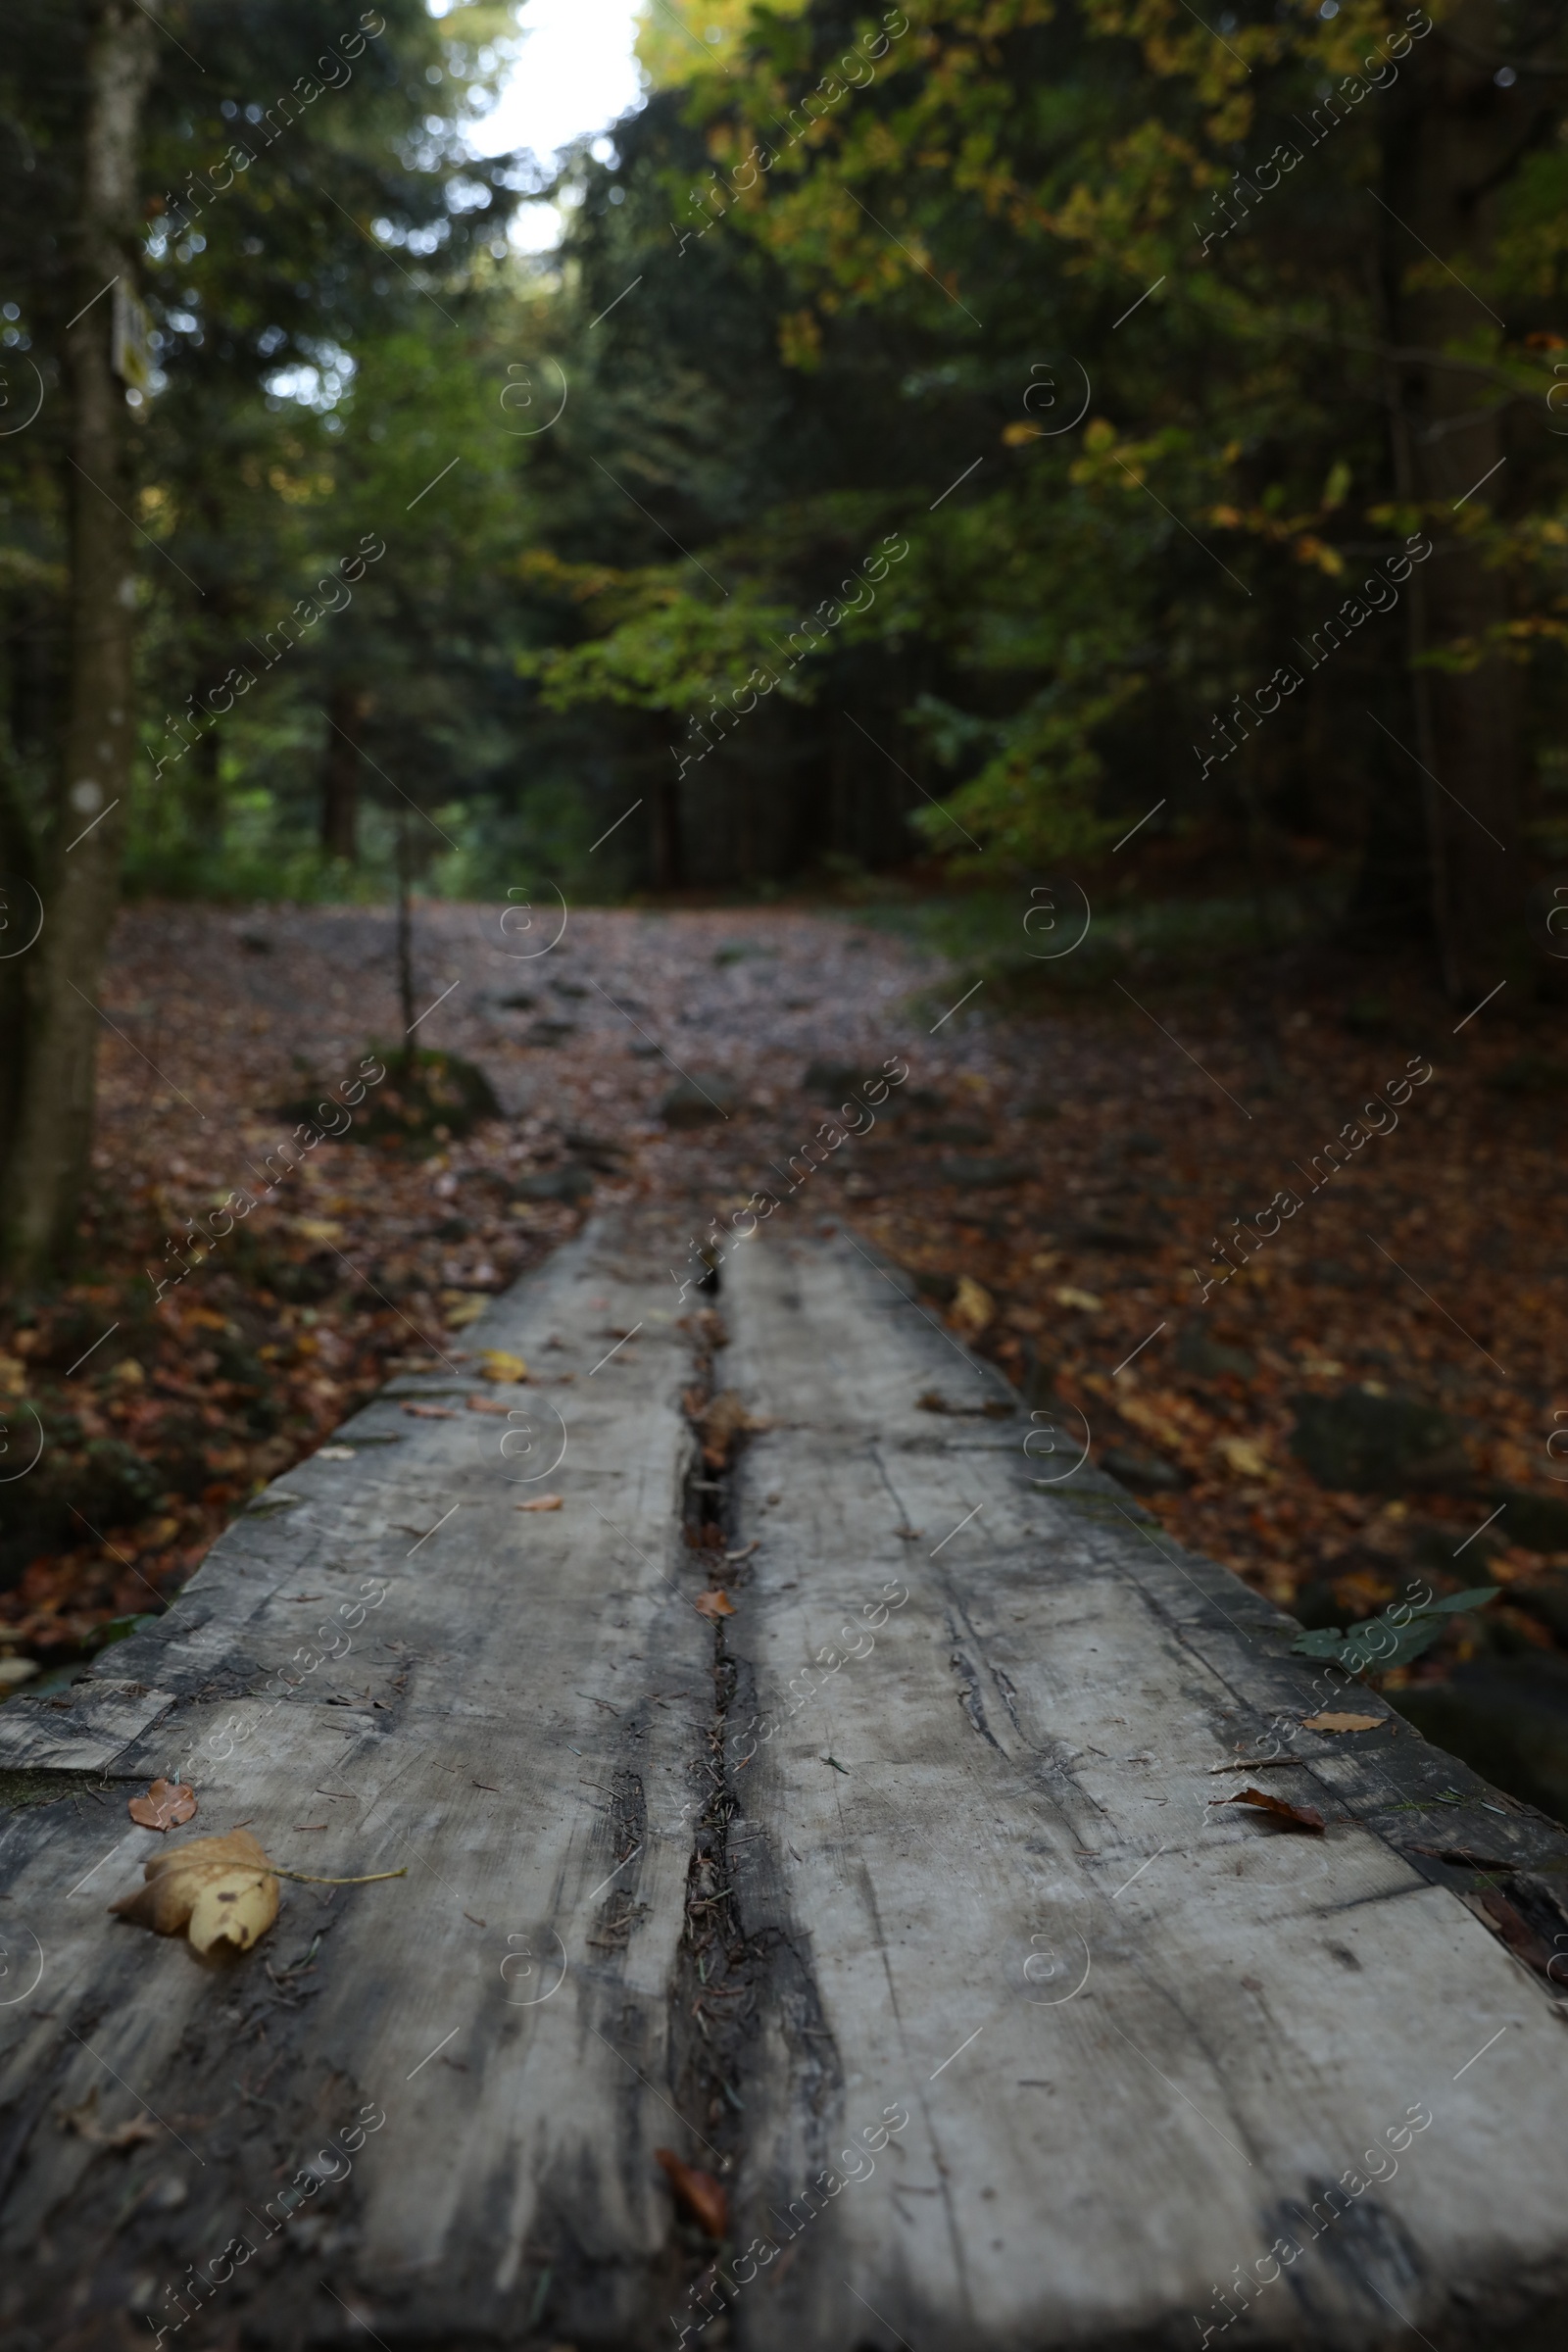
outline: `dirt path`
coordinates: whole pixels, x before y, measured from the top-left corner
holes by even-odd
[[[851,912],[574,910],[421,907],[416,923],[417,1038],[479,1062],[509,1114],[422,1158],[354,1143],[322,1147],[210,1259],[190,1260],[191,1222],[265,1168],[309,1079],[339,1084],[400,1030],[391,917],[368,909],[135,909],[119,930],[107,1004],[100,1197],[84,1278],[0,1334],[0,1378],[14,1418],[35,1404],[51,1434],[46,1460],[0,1512],[0,1624],[24,1668],[76,1660],[104,1623],[176,1590],[255,1485],[305,1453],[388,1374],[462,1348],[465,1318],[577,1227],[588,1201],[663,1200],[682,1212],[690,1250],[763,1186],[794,1224],[845,1223],[915,1275],[931,1311],[1034,1396],[1050,1393],[1089,1418],[1097,1458],[1133,1486],[1169,1530],[1319,1622],[1349,1622],[1421,1581],[1502,1584],[1504,1600],[1400,1678],[1418,1681],[1506,1652],[1534,1671],[1568,1632],[1568,1517],[1555,1412],[1568,1408],[1557,1064],[1495,1004],[1463,1026],[1413,981],[1262,972],[1229,995],[1132,976],[1125,991],[994,1013],[1001,994]],[[1301,1399],[1376,1423],[1379,1393],[1429,1412],[1431,1441],[1357,1466],[1354,1444],[1300,1456]],[[842,1077],[898,1056],[909,1074],[871,1133],[802,1171]],[[156,1280],[192,1264],[154,1309]]]

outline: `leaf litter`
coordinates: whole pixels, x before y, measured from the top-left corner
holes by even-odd
[[[1322,1815],[1310,1806],[1298,1806],[1268,1793],[1250,1787],[1226,1798],[1214,1800],[1217,1805],[1239,1804],[1263,1811],[1271,1818],[1279,1821],[1283,1829],[1320,1836],[1326,1834]]]
[[[198,1808],[194,1789],[190,1786],[158,1779],[152,1782],[146,1794],[129,1798],[127,1808],[130,1818],[141,1826],[164,1832],[194,1819]]]

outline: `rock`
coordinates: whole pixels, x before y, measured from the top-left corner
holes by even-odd
[[[955,1157],[938,1163],[936,1181],[965,1190],[995,1189],[1032,1180],[1039,1171],[1031,1161],[992,1157]]]
[[[1413,1398],[1380,1395],[1363,1387],[1348,1389],[1332,1396],[1301,1394],[1288,1399],[1298,1416],[1291,1450],[1320,1485],[1333,1491],[1397,1493],[1412,1487],[1463,1484],[1470,1474],[1457,1426],[1442,1411]]]
[[[941,1144],[958,1146],[982,1147],[992,1141],[992,1130],[987,1126],[960,1120],[939,1122],[915,1131],[911,1140],[917,1144]]]
[[[1101,1467],[1123,1484],[1137,1492],[1171,1492],[1184,1490],[1191,1482],[1185,1473],[1175,1466],[1155,1456],[1124,1447],[1110,1447],[1100,1457]]]
[[[669,1128],[690,1129],[724,1119],[738,1107],[738,1097],[734,1084],[720,1073],[699,1072],[680,1079],[666,1093],[660,1103],[660,1114]]]
[[[572,1204],[588,1197],[594,1189],[592,1175],[580,1164],[568,1163],[561,1168],[521,1177],[513,1188],[513,1198],[539,1201],[556,1200]]]
[[[1523,1095],[1560,1096],[1568,1091],[1568,1068],[1540,1054],[1527,1052],[1512,1058],[1490,1075],[1485,1084],[1494,1091]]]
[[[820,1101],[837,1104],[878,1078],[887,1079],[876,1063],[853,1064],[814,1059],[808,1066],[801,1083],[802,1091]]]
[[[1568,1659],[1541,1652],[1513,1659],[1481,1659],[1459,1667],[1446,1683],[1415,1685],[1386,1693],[1390,1702],[1427,1737],[1519,1800],[1535,1805],[1568,1823]]]
[[[1255,1359],[1249,1351],[1215,1341],[1205,1332],[1190,1324],[1179,1337],[1173,1359],[1178,1370],[1203,1378],[1216,1378],[1232,1374],[1247,1380],[1254,1379],[1257,1368]]]
[[[601,1173],[612,1174],[619,1172],[627,1156],[626,1148],[612,1139],[599,1137],[586,1130],[566,1130],[564,1140],[568,1150],[580,1155],[585,1164]]]
[[[1494,1505],[1504,1502],[1507,1506],[1494,1531],[1503,1542],[1539,1552],[1568,1551],[1568,1501],[1507,1487],[1498,1486],[1489,1489],[1489,1498]]]
[[[1568,1649],[1568,1576],[1557,1575],[1533,1584],[1518,1584],[1507,1587],[1505,1597],[1508,1605],[1529,1614],[1547,1626],[1558,1642]]]
[[[1070,1238],[1076,1246],[1110,1250],[1142,1251],[1162,1248],[1165,1235],[1148,1228],[1107,1218],[1092,1220],[1072,1229]]]

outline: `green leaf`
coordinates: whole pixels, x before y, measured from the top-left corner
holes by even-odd
[[[1420,1656],[1441,1638],[1446,1617],[1483,1605],[1494,1597],[1500,1588],[1478,1588],[1410,1609],[1395,1603],[1403,1613],[1396,1618],[1392,1609],[1352,1627],[1348,1632],[1336,1628],[1300,1633],[1293,1643],[1294,1652],[1334,1662],[1356,1674],[1383,1671]]]
[[[1346,1638],[1342,1628],[1328,1628],[1299,1634],[1292,1644],[1293,1652],[1320,1659],[1336,1659],[1340,1656]]]

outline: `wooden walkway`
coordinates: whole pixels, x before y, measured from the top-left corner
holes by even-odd
[[[9,2352],[142,2345],[637,2348],[696,2342],[757,2352],[1122,2352],[1214,2341],[1308,2347],[1561,2345],[1568,2312],[1568,2034],[1547,1975],[1568,1838],[1397,1724],[1340,1738],[1301,1728],[1320,1701],[1283,1617],[1163,1531],[1041,1423],[852,1240],[770,1230],[726,1261],[719,1294],[679,1306],[667,1273],[687,1245],[651,1217],[598,1225],[496,1305],[462,1344],[524,1356],[529,1385],[485,1389],[474,1358],[394,1386],[241,1517],[173,1610],[65,1693],[0,1709],[0,2331]],[[280,1919],[255,1952],[222,1965],[108,1916],[163,1838],[127,1822],[126,1794],[175,1770],[196,1785],[201,1814],[168,1843],[246,1824],[278,1864],[329,1876],[409,1868],[407,1878],[350,1888],[284,1883]],[[719,2246],[675,2206],[658,2149],[714,2176],[730,2207]],[[1250,1783],[1322,1813],[1321,1838],[1219,1800]],[[758,1424],[725,1444],[733,1413],[690,1410],[732,1391]]]

